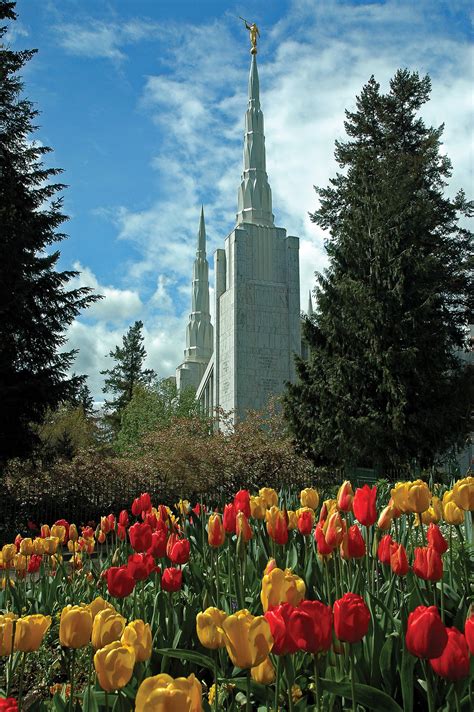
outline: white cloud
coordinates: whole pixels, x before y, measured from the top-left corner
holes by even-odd
[[[102,22],[89,18],[81,22],[60,22],[54,26],[58,43],[70,54],[92,58],[105,58],[116,62],[120,62],[126,59],[126,54],[123,50],[123,46],[147,39],[156,38],[159,32],[159,25],[155,22],[137,19],[126,23],[110,22]]]
[[[143,304],[138,293],[129,289],[120,289],[110,286],[104,286],[100,284],[92,271],[88,268],[82,266],[78,261],[72,266],[81,274],[69,283],[74,287],[90,287],[95,294],[103,295],[103,299],[99,300],[90,306],[86,313],[87,318],[99,320],[105,322],[118,323],[122,323],[135,317],[139,318],[143,310]]]

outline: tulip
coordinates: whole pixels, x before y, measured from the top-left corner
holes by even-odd
[[[382,511],[377,522],[377,527],[382,531],[387,531],[390,529],[393,519],[393,509],[391,505],[387,505]]]
[[[286,514],[287,518],[287,523],[288,531],[290,531],[296,529],[298,524],[297,519],[297,515],[295,511],[291,510],[287,510]]]
[[[369,610],[362,597],[353,593],[347,593],[340,599],[336,600],[333,607],[334,621],[334,626],[336,637],[341,641],[351,643],[355,643],[359,641],[367,634],[371,618]]]
[[[377,487],[375,486],[371,488],[366,484],[361,488],[356,489],[352,505],[354,515],[357,520],[366,527],[371,526],[377,521],[376,499],[377,493]]]
[[[470,612],[466,620],[465,625],[465,629],[464,633],[470,652],[470,654],[474,656],[474,610],[472,606],[471,607]]]
[[[75,649],[83,647],[89,643],[91,639],[92,629],[92,615],[89,609],[84,606],[77,606],[67,605],[62,610],[60,619],[59,638],[62,646]]]
[[[44,542],[44,550],[46,554],[52,555],[56,553],[60,542],[59,538],[55,536],[47,537],[43,540]]]
[[[173,567],[169,567],[164,570],[161,581],[161,585],[163,590],[169,592],[175,592],[181,589],[182,585],[182,570]]]
[[[384,535],[381,539],[378,546],[377,552],[377,556],[380,562],[385,564],[390,565],[391,551],[391,547],[394,543],[392,537],[389,535]]]
[[[273,646],[273,639],[268,621],[262,616],[253,616],[249,611],[244,609],[229,616],[223,621],[222,627],[224,631],[226,648],[232,662],[236,667],[245,668],[255,667],[265,660]]]
[[[236,517],[236,526],[235,531],[236,535],[242,539],[245,543],[249,541],[252,537],[253,533],[252,529],[244,512],[242,511],[238,511]]]
[[[346,523],[341,517],[338,511],[334,511],[327,520],[323,528],[327,545],[333,549],[340,545],[342,541],[346,528]]]
[[[135,701],[135,712],[150,712],[154,709],[158,712],[202,712],[202,686],[192,673],[190,676],[173,679],[169,674],[162,673],[145,679],[139,687]]]
[[[267,510],[273,506],[278,506],[278,493],[272,488],[264,487],[259,490],[259,496],[263,501]]]
[[[456,482],[453,487],[453,500],[459,508],[465,511],[474,511],[474,476],[468,476]]]
[[[288,602],[295,606],[299,604],[303,599],[306,591],[306,586],[304,581],[289,569],[283,570],[274,567],[269,573],[264,575],[262,581],[261,596],[261,600],[264,612],[281,603]]]
[[[133,590],[135,586],[135,581],[127,567],[123,566],[119,567],[110,567],[106,572],[106,578],[109,594],[114,597],[121,598],[126,598]]]
[[[224,506],[223,521],[223,525],[226,532],[230,534],[234,534],[236,530],[236,516],[237,512],[233,503],[231,504],[227,504]]]
[[[126,528],[129,526],[129,518],[128,511],[126,510],[122,510],[119,515],[119,517],[118,521],[120,525]]]
[[[140,619],[136,619],[128,624],[123,631],[121,638],[121,643],[134,649],[137,662],[143,662],[150,659],[152,651],[152,637],[151,628],[149,624]]]
[[[17,701],[13,698],[9,697],[10,698],[0,698],[0,712],[17,712],[19,710]]]
[[[103,610],[108,609],[115,612],[114,607],[109,602],[104,600],[101,596],[97,596],[91,603],[89,603],[87,607],[91,613],[94,622],[96,616],[99,612]]]
[[[17,549],[15,544],[5,544],[2,548],[2,558],[5,563],[8,564],[12,562],[17,553]]]
[[[130,542],[133,549],[137,552],[145,552],[150,548],[152,541],[152,530],[149,524],[137,522],[129,528],[129,534]]]
[[[36,537],[33,542],[33,548],[34,554],[42,556],[45,552],[44,541],[41,537]]]
[[[350,481],[345,480],[343,484],[339,487],[336,499],[339,511],[348,512],[352,511],[352,507],[354,494]]]
[[[432,524],[430,523],[437,524],[443,517],[443,510],[442,503],[439,497],[433,496],[431,500],[431,503],[427,510],[426,510],[420,515],[416,515],[417,522],[415,523],[419,524],[420,516],[422,524],[427,525]]]
[[[42,556],[35,554],[33,554],[30,558],[27,569],[28,573],[34,573],[38,572],[41,566],[42,560]]]
[[[190,552],[190,541],[185,538],[181,538],[176,534],[171,534],[168,540],[166,553],[171,562],[175,564],[184,564],[189,560]]]
[[[332,641],[333,612],[331,608],[318,601],[302,600],[295,610],[297,613],[293,617],[291,623],[291,634],[299,649],[312,654],[329,651]]]
[[[414,552],[415,556],[413,566],[413,571],[416,576],[425,580],[438,581],[442,579],[443,575],[443,563],[440,554],[433,547],[430,546],[426,547],[417,547]]]
[[[100,530],[97,534],[97,539],[98,543],[103,544],[105,543],[106,539],[106,535],[104,531],[102,530]]]
[[[146,580],[155,567],[154,557],[148,553],[137,553],[129,556],[128,559],[127,570],[136,582]]]
[[[180,499],[176,505],[176,507],[180,514],[184,516],[188,514],[190,512],[191,508],[190,502],[187,500]]]
[[[0,614],[0,657],[8,656],[12,653],[13,647],[13,637],[14,621],[17,621],[18,617],[12,613],[6,613],[4,614]]]
[[[449,491],[446,491],[443,496],[443,516],[445,522],[451,525],[461,525],[464,521],[464,512],[456,503],[453,497],[453,490]]]
[[[43,639],[46,632],[49,628],[51,624],[51,617],[38,614],[34,614],[19,618],[16,625],[14,646],[15,650],[26,653],[37,651],[41,645]]]
[[[251,668],[251,676],[253,680],[259,684],[266,685],[272,684],[275,680],[275,669],[269,657],[266,657],[264,661],[257,666]]]
[[[409,565],[405,548],[402,544],[394,543],[391,548],[390,561],[390,565],[392,570],[396,575],[401,576],[405,576],[410,568]]]
[[[94,665],[97,675],[98,681],[103,690],[110,692],[126,687],[132,676],[135,663],[135,654],[134,649],[128,646],[124,645],[119,641],[114,641],[103,647],[96,652],[94,656]]]
[[[314,510],[316,510],[319,504],[319,495],[316,489],[312,488],[304,488],[300,493],[300,502],[302,507],[308,507]]]
[[[439,528],[435,523],[431,523],[428,528],[427,535],[428,545],[435,549],[440,555],[446,552],[448,548],[448,544],[445,539]]]
[[[266,526],[269,536],[278,544],[283,545],[287,543],[288,539],[288,524],[285,512],[273,506],[267,511],[266,518]]]
[[[328,544],[324,533],[323,526],[319,522],[315,529],[314,536],[317,546],[317,551],[320,556],[330,556],[334,548]]]
[[[297,609],[289,603],[283,603],[272,608],[265,612],[264,617],[268,621],[273,639],[272,653],[276,655],[283,655],[295,653],[298,649],[298,644],[294,639],[292,635],[292,631],[297,614]]]
[[[34,549],[33,540],[30,538],[24,538],[23,540],[22,538],[20,545],[20,549],[19,549],[21,554],[28,557],[32,555],[34,553]]]
[[[196,628],[198,637],[202,645],[206,648],[214,650],[225,647],[224,633],[222,629],[222,625],[227,616],[225,612],[213,607],[209,607],[203,612],[198,613],[196,617]]]
[[[451,682],[456,682],[468,677],[470,666],[468,645],[465,638],[461,632],[454,627],[450,628],[446,628],[448,640],[441,656],[429,660],[429,664],[436,674],[445,679]]]
[[[267,507],[265,501],[262,497],[258,496],[252,496],[250,499],[251,517],[260,520],[264,520],[266,515]]]
[[[395,486],[391,491],[391,497],[393,501],[394,505],[400,512],[405,513],[411,511],[408,507],[408,491],[410,483],[408,482],[398,482]]]
[[[314,511],[310,508],[305,508],[303,507],[296,512],[298,519],[298,530],[303,536],[307,536],[311,534],[313,527],[315,519]]]
[[[93,646],[96,650],[105,646],[112,642],[119,640],[121,636],[126,623],[126,620],[114,610],[110,608],[105,608],[102,610],[98,611],[93,621],[91,641]]]
[[[243,512],[248,519],[251,516],[250,503],[250,493],[246,490],[241,490],[234,496],[234,504],[236,513]]]
[[[166,555],[166,552],[168,536],[167,530],[164,524],[164,530],[158,529],[152,533],[152,542],[150,547],[147,552],[152,555],[155,559],[162,558]]]
[[[356,558],[361,558],[365,556],[366,552],[366,546],[359,528],[355,523],[349,528],[340,545],[340,554],[342,558],[346,560]]]
[[[67,538],[67,533],[65,525],[55,524],[51,527],[51,536],[53,537],[57,537],[61,543],[65,543],[65,542]]]
[[[408,483],[407,494],[407,511],[420,514],[428,509],[431,501],[431,494],[427,484],[419,479],[412,482]]]
[[[225,531],[220,514],[211,514],[209,518],[208,529],[208,542],[211,547],[217,548],[223,545],[225,541]]]
[[[424,606],[418,606],[408,616],[406,636],[405,639],[406,647],[411,654],[417,657],[426,659],[437,658],[441,655],[447,643],[448,636],[444,625],[435,606],[426,607]]]

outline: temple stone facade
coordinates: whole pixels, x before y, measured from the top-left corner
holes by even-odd
[[[286,382],[295,380],[294,356],[301,353],[299,258],[299,237],[288,235],[285,229],[275,226],[272,210],[272,195],[266,171],[264,120],[260,104],[258,75],[256,55],[252,54],[248,88],[248,107],[246,112],[243,159],[243,172],[238,192],[236,226],[225,239],[223,249],[217,249],[214,255],[215,287],[215,326],[213,337],[209,314],[209,292],[205,240],[204,218],[202,213],[198,239],[198,248],[193,270],[193,286],[192,309],[186,335],[185,359],[176,371],[178,388],[193,384],[204,412],[212,414],[217,407],[234,412],[235,418],[243,418],[247,410],[263,408],[271,396],[282,394]]]

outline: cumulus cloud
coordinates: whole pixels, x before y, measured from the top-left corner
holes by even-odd
[[[156,37],[159,31],[159,25],[154,22],[149,22],[145,20],[137,19],[125,23],[111,22],[102,22],[89,18],[81,22],[58,22],[54,27],[58,43],[70,54],[91,58],[103,58],[119,62],[125,60],[127,55],[123,50],[124,46],[149,38]]]

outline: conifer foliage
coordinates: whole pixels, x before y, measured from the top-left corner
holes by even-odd
[[[342,170],[325,189],[317,188],[321,206],[310,218],[330,234],[326,244],[330,267],[317,277],[315,316],[305,322],[304,333],[310,348],[309,361],[298,360],[299,381],[288,389],[286,412],[299,444],[315,461],[343,465],[398,467],[415,461],[426,466],[453,445],[461,445],[471,428],[472,370],[460,356],[467,343],[467,329],[472,313],[472,235],[458,223],[460,217],[472,215],[473,208],[462,191],[452,200],[444,192],[451,173],[450,160],[439,151],[443,127],[427,127],[417,112],[430,97],[430,77],[400,69],[391,81],[388,93],[383,94],[373,76],[362,90],[354,112],[346,112],[347,141],[336,142],[335,157]]]
[[[18,73],[34,54],[36,50],[12,51],[7,44],[5,20],[15,20],[15,3],[0,0],[0,125],[0,437],[0,459],[27,454],[34,442],[33,423],[38,423],[47,409],[69,398],[77,388],[82,377],[68,378],[67,374],[75,355],[74,351],[64,352],[59,351],[66,341],[65,330],[82,309],[96,299],[87,288],[67,289],[67,283],[77,272],[56,270],[59,254],[52,246],[66,237],[57,228],[66,220],[58,194],[65,186],[51,181],[61,170],[43,167],[42,158],[50,149],[31,140],[38,112],[22,94],[23,84]]]

